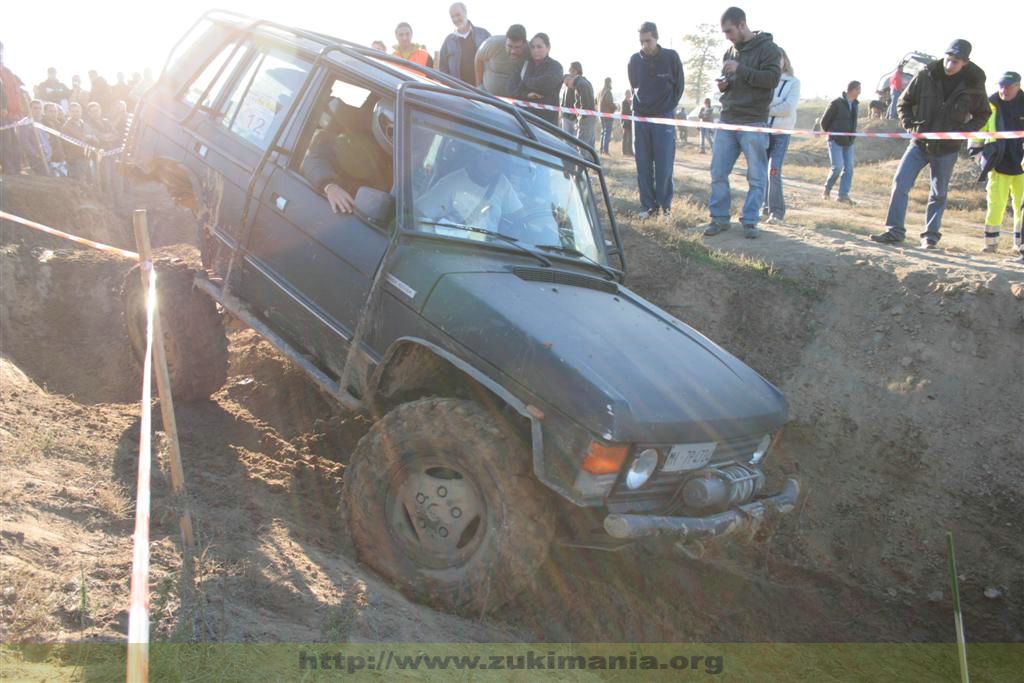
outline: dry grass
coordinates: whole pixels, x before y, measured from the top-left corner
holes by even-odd
[[[949,209],[984,211],[986,206],[986,196],[984,188],[975,182],[976,172],[972,163],[965,160],[958,164],[949,188]],[[855,165],[853,189],[850,196],[865,195],[879,195],[887,199],[899,162],[883,162],[885,163],[859,164]],[[785,164],[783,177],[822,186],[829,172],[827,161],[822,165]],[[927,171],[923,171],[919,176],[910,194],[911,205],[922,207],[927,203],[930,178]]]
[[[8,567],[3,572],[0,603],[0,641],[7,642],[27,641],[53,631],[57,625],[56,613],[61,601],[58,589],[48,581],[42,579],[28,568],[22,566]]]
[[[748,254],[709,247],[703,240],[701,231],[692,229],[707,223],[706,207],[690,199],[674,203],[672,215],[639,221],[627,216],[617,216],[618,223],[656,242],[664,248],[673,251],[685,261],[692,261],[721,270],[761,278],[810,296],[818,296],[817,290],[804,281],[784,275],[773,263]]]
[[[94,493],[97,506],[116,520],[125,520],[131,517],[134,510],[134,504],[125,488],[116,482],[107,482],[96,489]]]

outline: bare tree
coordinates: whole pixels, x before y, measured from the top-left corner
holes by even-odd
[[[712,24],[699,24],[695,32],[684,36],[683,41],[687,45],[689,54],[685,63],[687,78],[690,94],[699,105],[709,91],[719,68],[719,50],[722,43],[719,26]]]

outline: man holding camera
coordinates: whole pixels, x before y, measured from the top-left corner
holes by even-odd
[[[721,76],[718,80],[722,106],[720,123],[766,127],[775,88],[781,77],[780,52],[769,33],[752,31],[748,28],[744,11],[732,6],[721,17],[722,34],[734,44],[725,54]],[[769,133],[749,132],[720,129],[716,132],[712,148],[711,174],[712,178],[711,193],[709,204],[711,223],[704,231],[705,236],[714,236],[730,228],[731,200],[729,176],[740,154],[746,158],[748,191],[743,207],[741,220],[746,238],[758,238],[757,225],[765,195],[768,175],[768,153]]]

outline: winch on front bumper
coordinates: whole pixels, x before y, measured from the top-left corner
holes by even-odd
[[[679,537],[680,541],[703,540],[744,532],[752,534],[757,531],[766,518],[773,514],[787,514],[793,510],[799,495],[799,480],[787,478],[781,492],[772,496],[751,501],[721,512],[706,516],[694,517],[663,515],[613,513],[605,516],[604,527],[609,536],[619,539],[632,539],[663,534]]]

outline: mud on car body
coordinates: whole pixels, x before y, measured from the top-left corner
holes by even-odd
[[[768,496],[761,465],[786,420],[786,403],[779,390],[718,345],[624,287],[625,262],[598,155],[582,142],[533,116],[432,70],[337,39],[224,12],[207,13],[174,49],[159,81],[141,100],[129,138],[130,165],[140,174],[161,180],[181,203],[192,208],[203,226],[202,263],[186,296],[218,304],[265,336],[344,408],[370,414],[376,422],[351,455],[342,503],[360,559],[413,596],[461,612],[496,606],[529,585],[554,539],[569,545],[613,547],[649,535],[690,542],[756,529],[766,514],[791,510],[799,490],[795,479]],[[208,335],[199,343],[175,339],[177,363],[195,362],[212,347]],[[326,195],[340,188],[353,203],[352,213],[336,213]]]

